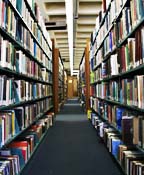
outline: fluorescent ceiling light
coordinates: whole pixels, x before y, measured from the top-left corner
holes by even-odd
[[[73,70],[73,75],[78,75],[79,74],[79,70]]]
[[[70,66],[71,76],[73,73],[73,0],[65,0],[66,12],[67,25],[68,35],[69,50]]]
[[[73,72],[78,73],[79,73],[79,70],[73,70]]]

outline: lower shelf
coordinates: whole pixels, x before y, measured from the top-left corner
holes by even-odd
[[[3,174],[6,170],[8,175],[11,174],[12,171],[14,175],[18,175],[19,174],[24,170],[27,165],[27,164],[32,157],[39,146],[42,142],[45,137],[46,136],[49,129],[53,124],[54,113],[52,112],[48,112],[50,113],[45,112],[41,117],[39,116],[35,122],[25,130],[18,135],[17,136],[17,137],[12,139],[10,142],[3,146],[0,150],[0,159],[2,163],[0,167],[0,175],[1,173]]]
[[[22,173],[22,170],[23,172],[26,167],[28,163],[32,158],[37,150],[44,139],[47,134],[49,130],[49,127],[48,129],[41,137],[38,144],[36,145],[32,153],[31,154],[30,158],[29,159],[21,170],[20,174],[19,175]]]
[[[108,124],[108,123],[104,121],[97,115],[96,115],[91,118],[91,122],[97,132],[97,134],[100,138],[105,146],[108,152],[109,152],[113,159],[117,164],[121,171],[123,175],[133,175],[135,172],[135,175],[140,175],[140,172],[142,175],[144,164],[144,151],[139,149],[140,148],[134,145],[128,145],[124,144],[121,138],[121,134],[112,126]],[[136,173],[137,172],[139,173]]]

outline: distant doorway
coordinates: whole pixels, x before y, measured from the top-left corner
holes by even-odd
[[[76,76],[68,76],[68,99],[74,98],[78,96],[78,81]]]

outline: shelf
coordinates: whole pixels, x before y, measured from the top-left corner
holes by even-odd
[[[117,46],[112,46],[114,47],[111,52],[110,50],[104,57],[102,61],[103,62],[105,62],[111,55],[117,51]]]
[[[105,35],[100,44],[96,50],[94,54],[95,56],[101,47],[106,38],[113,27],[115,25],[113,24],[112,23]]]
[[[101,47],[105,39],[113,27],[115,21],[117,21],[119,19],[120,15],[122,12],[122,11],[126,5],[128,1],[129,0],[126,0],[126,1],[121,8],[118,14],[112,22],[112,23],[105,35],[104,38],[103,38],[101,43],[98,47],[94,55],[96,55],[96,54]],[[92,45],[94,45],[95,39],[96,41],[96,36],[98,35],[99,31],[103,24],[107,15],[109,10],[110,10],[111,2],[104,16],[101,25],[100,23],[100,27],[95,37],[94,41]]]
[[[119,18],[122,12],[122,11],[126,5],[126,4],[130,1],[126,0],[124,4],[122,6],[119,12],[118,11],[118,15],[117,15],[115,20],[116,22]]]
[[[36,82],[49,85],[52,85],[52,82],[49,82],[37,79],[38,78],[33,78],[32,76],[26,75],[19,73],[16,72],[6,68],[4,68],[0,66],[0,73],[4,74],[2,73],[4,73],[10,77],[14,77],[19,78],[33,82],[33,81]]]
[[[119,75],[112,75],[114,76],[107,77],[102,79],[95,82],[93,83],[95,84],[99,84],[103,82],[106,82],[111,80],[116,79],[120,77]]]
[[[126,104],[123,104],[119,102],[107,99],[107,98],[96,97],[96,98],[106,102],[111,103],[115,105],[116,105],[126,108],[130,110],[136,111],[140,113],[144,113],[144,109],[139,108],[135,106],[131,106]]]
[[[93,83],[94,85],[98,84],[102,82],[102,80],[98,80]]]
[[[109,76],[105,78],[104,78],[101,80],[99,80],[93,83],[93,84],[97,84],[102,82],[109,81],[113,79],[122,78],[120,79],[125,78],[130,76],[133,77],[131,76],[136,74],[134,73],[141,71],[141,72],[144,71],[144,64],[138,66],[137,67],[122,73],[120,73],[117,75]]]
[[[49,127],[46,132],[42,135],[39,141],[36,146],[35,146],[33,151],[30,156],[30,157],[24,166],[21,170],[19,175],[21,174],[27,165],[27,164],[32,158],[38,148],[44,139],[47,134],[49,130]]]
[[[97,64],[99,65],[94,66],[93,72],[94,71],[99,67],[101,66],[101,63]]]
[[[45,115],[51,108],[51,106],[49,109],[43,112],[43,113],[36,116],[34,121],[30,124],[29,125],[27,128],[25,128],[17,134],[7,141],[0,149],[6,147],[9,143],[10,145],[10,141],[11,142],[14,140],[23,133],[31,126],[39,119]]]
[[[106,125],[107,123],[110,127],[114,128],[121,136],[121,132],[116,128],[117,127],[113,125],[115,124],[109,123],[108,119],[103,118],[97,111],[94,111],[96,110],[92,108],[93,111],[97,114],[99,118],[105,122],[106,122]]]
[[[115,46],[112,51],[109,51],[104,57],[102,61],[102,62],[95,66],[94,65],[93,71],[94,71],[99,67],[101,66],[101,63],[107,61],[113,53],[115,53],[117,49],[116,46]]]
[[[119,133],[121,137],[121,132],[119,130],[118,131],[116,127],[111,124],[106,120],[102,117],[93,109],[95,113],[99,116],[101,120],[105,122],[111,127],[115,129],[118,133],[118,135]],[[125,175],[126,175],[125,172],[120,163],[116,158],[117,157],[115,157],[111,154],[112,153],[108,151],[112,157],[115,162],[116,160],[116,162],[123,173]],[[121,138],[120,137],[120,139],[121,139]],[[106,148],[107,148],[107,147],[106,146]],[[143,151],[144,151],[144,150],[143,149]]]
[[[100,30],[100,29],[102,26],[109,11],[111,6],[111,2],[110,2],[106,11],[100,24],[99,27],[98,31],[97,31],[94,39],[92,43],[93,46],[95,41],[96,40],[96,36],[97,36]],[[112,1],[113,0],[111,0],[111,1]]]
[[[126,8],[124,7],[129,7],[130,1],[126,0],[125,1],[121,7],[119,8],[117,13],[112,15],[111,17],[115,16],[115,18],[111,26],[108,23],[108,30],[107,29],[107,23],[102,24],[104,28],[104,31],[107,31],[103,36],[102,39],[96,49],[94,49],[95,47],[94,43],[99,37],[98,32],[93,40],[95,41],[90,44],[93,45],[94,55],[99,59],[95,59],[93,63],[100,63],[96,65],[95,65],[93,69],[94,72],[95,70],[95,74],[96,76],[98,72],[102,72],[101,65],[105,61],[107,66],[108,63],[108,68],[106,68],[106,72],[108,72],[108,73],[107,77],[103,78],[98,78],[96,82],[91,83],[91,86],[94,86],[99,83],[106,82],[107,82],[111,84],[112,81],[121,81],[122,79],[129,78],[134,78],[134,76],[139,75],[143,75],[144,73],[144,64],[142,64],[136,67],[135,68],[133,64],[131,67],[133,66],[133,68],[128,69],[130,66],[126,69],[128,70],[122,72],[117,75],[110,75],[111,73],[109,64],[111,60],[110,58],[112,54],[117,54],[121,57],[119,50],[123,45],[124,47],[126,43],[127,44],[129,38],[136,37],[136,32],[140,30],[144,22],[144,17],[140,20],[133,23],[137,25],[132,24],[132,28],[131,30],[129,29],[130,32],[126,35],[124,33],[124,37],[120,36],[118,41],[115,39],[113,43],[115,42],[116,43],[111,52],[109,51],[110,46],[108,46],[107,37],[109,34],[109,32],[113,31],[112,26],[115,25],[115,21],[117,23],[125,17],[121,17],[123,13],[124,13]],[[141,108],[137,106],[135,106],[135,103],[129,103],[128,99],[124,100],[120,100],[120,98],[113,98],[114,95],[108,96],[108,95],[104,97],[100,94],[99,97],[95,97],[96,99],[93,98],[91,101],[92,101],[92,108],[98,115],[101,119],[101,120],[106,122],[111,127],[113,127],[122,137],[122,132],[124,135],[125,131],[123,130],[121,131],[117,129],[117,125],[116,123],[111,121],[112,120],[107,120],[107,105],[112,108],[115,107],[113,106],[122,108],[127,111],[131,114],[137,117],[144,114],[144,109]],[[102,109],[106,112],[104,114],[100,115],[93,109],[93,107],[95,108],[101,113],[100,109],[101,105],[100,106],[99,105],[97,106],[98,103],[107,104],[106,106],[101,106],[105,107]],[[126,174],[125,170],[117,159],[116,157],[111,154],[112,156],[116,161],[124,174]],[[143,149],[137,145],[136,144],[137,149],[144,153],[144,149]],[[119,32],[114,29],[114,37],[118,38],[117,37],[115,33],[115,32]],[[104,45],[107,44],[107,49],[103,48],[103,44]],[[99,56],[99,50],[101,51],[100,55],[102,55],[102,57]],[[121,65],[120,69],[121,71],[122,69],[122,65]],[[103,20],[104,22],[106,17],[106,15]],[[98,31],[102,29],[100,27]],[[129,104],[134,104],[132,105],[127,105]],[[94,94],[98,94],[100,93],[96,93]],[[101,89],[101,86],[97,86],[100,87]]]
[[[52,51],[52,49],[51,49],[47,40],[44,34],[43,33],[42,29],[38,22],[38,21],[35,16],[35,15],[30,6],[28,2],[26,1],[28,0],[24,0],[29,11],[31,15],[31,16],[37,24],[42,34],[44,39],[45,39],[46,42],[49,47],[50,51]]]
[[[30,52],[31,51],[26,50],[20,42],[15,40],[8,32],[7,33],[5,29],[4,31],[4,29],[0,27],[0,33],[2,33],[6,39],[7,38],[12,44],[13,42],[13,45],[17,48],[18,48],[23,51],[26,55],[27,56],[31,59],[39,64],[42,68],[46,68],[47,71],[51,71],[46,67],[33,56]]]
[[[5,0],[1,3],[3,3],[5,9],[5,13],[3,17],[6,18],[0,27],[1,40],[5,40],[4,45],[5,52],[2,56],[7,55],[7,60],[1,60],[7,63],[9,62],[8,67],[7,64],[0,64],[0,76],[8,78],[8,80],[2,78],[3,90],[2,94],[6,100],[1,99],[1,103],[0,108],[1,113],[6,113],[6,117],[12,117],[9,122],[8,118],[3,122],[2,130],[8,128],[8,134],[6,131],[6,138],[4,138],[0,146],[0,149],[6,149],[14,141],[18,141],[19,137],[24,136],[25,138],[25,134],[33,124],[37,124],[37,121],[44,117],[45,115],[49,114],[48,111],[53,112],[54,107],[53,104],[53,96],[52,92],[53,84],[53,70],[52,63],[53,65],[52,55],[51,42],[48,34],[45,29],[42,32],[43,26],[41,28],[40,25],[45,23],[36,21],[35,14],[32,15],[32,10],[29,5],[27,0],[16,1],[14,2],[11,0]],[[39,142],[35,146],[33,150],[29,156],[28,156],[30,160],[44,137],[47,133],[47,127],[45,127],[45,131],[40,134]],[[15,117],[13,116],[15,112],[20,112],[16,110],[18,107],[23,108],[19,111],[21,112],[33,114],[26,116],[24,115],[18,116],[18,121],[14,121]],[[16,3],[20,3],[20,7],[18,9]],[[21,6],[22,2],[24,8],[20,10]],[[24,55],[20,60],[19,59],[20,55]],[[15,91],[22,91],[21,94],[18,92],[16,93]],[[16,84],[15,80],[19,80]],[[24,166],[27,166],[27,162],[26,162]],[[7,91],[10,91],[7,95]],[[18,158],[21,156],[19,154]],[[0,51],[3,53],[3,50]],[[1,44],[3,45],[3,41]]]
[[[144,149],[137,145],[134,146],[143,153],[144,153]]]
[[[50,95],[48,96],[47,96],[39,98],[32,100],[25,101],[17,103],[11,104],[7,106],[0,106],[0,111],[11,109],[16,108],[14,107],[24,106],[28,104],[31,104],[42,100],[47,98],[51,98],[53,96]]]
[[[118,47],[120,47],[126,42],[128,38],[132,36],[138,28],[142,25],[144,21],[144,17],[143,17],[134,28],[135,29],[131,29],[133,30],[125,37],[126,38],[122,40],[118,45]]]
[[[14,12],[15,14],[16,12],[16,14],[20,19],[21,21],[30,33],[33,38],[39,46],[44,53],[47,57],[47,58],[51,60],[41,45],[37,39],[27,25],[24,20],[22,16],[21,15],[13,5],[10,1],[11,0],[8,0],[11,7],[13,8]],[[49,45],[48,44],[48,46],[49,46]]]

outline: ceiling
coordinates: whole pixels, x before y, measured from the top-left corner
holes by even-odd
[[[74,56],[73,59],[73,67],[74,71],[79,69],[79,64],[86,46],[86,42],[89,38],[95,27],[96,18],[102,6],[101,3],[102,0],[73,0],[73,38],[74,36],[73,44],[73,48],[74,48],[73,52]],[[66,17],[65,0],[36,0],[45,19],[49,22],[65,21],[66,24]],[[68,33],[67,29],[63,30],[53,30],[49,31],[51,38],[55,39],[56,47],[59,48],[61,56],[63,60],[65,69],[69,71],[70,69],[69,51],[68,38]]]

